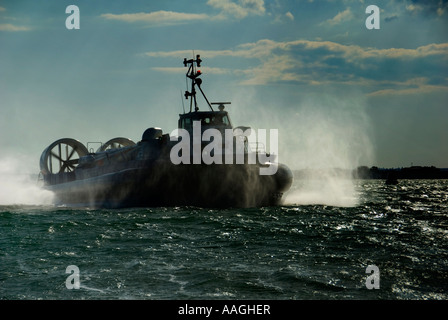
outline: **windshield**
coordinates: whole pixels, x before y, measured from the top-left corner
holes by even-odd
[[[179,127],[187,130],[191,130],[193,126],[193,121],[200,121],[202,126],[220,126],[231,127],[230,120],[226,112],[218,112],[214,113],[192,114],[192,116],[185,117],[181,117],[180,121],[180,125]]]

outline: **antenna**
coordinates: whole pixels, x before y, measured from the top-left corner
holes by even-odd
[[[185,113],[185,110],[184,99],[182,99],[182,90],[180,90],[181,100],[182,101],[183,113]]]
[[[191,59],[187,60],[185,57],[183,63],[185,67],[190,66],[186,74],[187,78],[191,79],[192,83],[191,88],[191,92],[186,90],[184,95],[187,100],[190,97],[193,97],[190,101],[190,113],[192,110],[193,102],[195,107],[195,111],[199,110],[197,103],[195,87],[197,85],[208,105],[212,111],[214,111],[210,103],[201,88],[202,80],[198,77],[202,74],[200,70],[196,70],[195,65],[196,63],[196,67],[200,67],[202,60],[200,59],[200,55],[196,55],[196,59]]]

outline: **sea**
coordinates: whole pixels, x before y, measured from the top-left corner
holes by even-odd
[[[291,201],[277,207],[215,209],[191,207],[134,208],[116,209],[72,208],[47,204],[0,204],[0,300],[146,300],[433,300],[446,300],[448,296],[448,180],[400,180],[397,185],[386,185],[384,180],[353,180],[352,201],[344,202],[325,201],[331,197],[324,194],[312,197],[312,201]],[[306,193],[301,182],[295,182],[292,193]]]

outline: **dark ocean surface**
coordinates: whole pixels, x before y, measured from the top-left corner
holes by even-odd
[[[347,207],[325,204],[326,195],[321,195],[319,201],[304,202],[276,207],[216,210],[191,207],[137,208],[114,210],[57,207],[49,205],[0,205],[0,299],[305,299],[448,299],[448,180],[401,180],[397,186],[386,186],[382,180],[354,180],[355,203]],[[79,271],[80,288],[68,289],[67,284],[75,284],[76,274],[66,273],[67,266],[76,266]],[[366,269],[371,264],[379,269],[379,276],[373,283]],[[378,284],[380,289],[367,289],[366,282]],[[295,185],[293,192],[301,193],[301,185]]]

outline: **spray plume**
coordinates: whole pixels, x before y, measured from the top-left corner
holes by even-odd
[[[327,94],[328,95],[313,96],[292,107],[286,106],[286,102],[279,101],[275,108],[271,106],[260,107],[254,111],[235,108],[236,113],[232,112],[233,119],[244,121],[251,119],[250,127],[279,128],[279,148],[278,161],[287,165],[294,171],[294,183],[290,191],[286,194],[284,204],[289,205],[312,205],[316,204],[340,206],[345,207],[355,206],[359,203],[355,182],[352,176],[352,170],[362,165],[368,165],[372,163],[373,155],[371,127],[367,114],[363,97],[355,94],[350,98]],[[234,101],[242,100],[239,104],[249,106],[262,106],[266,103],[260,103],[254,95],[248,94],[246,89],[244,96],[240,95],[234,97]]]
[[[29,166],[23,158],[24,157],[17,156],[17,157],[0,158],[0,205],[48,205],[52,203],[53,195],[51,192],[41,189],[37,184],[37,174],[30,174]]]

